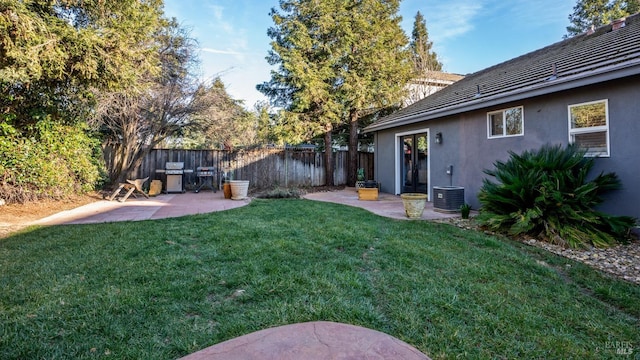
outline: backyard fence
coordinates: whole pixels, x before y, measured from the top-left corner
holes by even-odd
[[[197,182],[196,171],[197,167],[215,167],[217,172],[214,178],[215,184],[219,183],[223,172],[231,173],[235,180],[249,180],[251,188],[268,188],[274,186],[292,187],[321,186],[325,185],[325,169],[324,153],[306,149],[288,148],[264,148],[251,150],[192,150],[170,149],[154,149],[144,158],[141,165],[134,174],[135,178],[163,179],[163,175],[155,171],[165,169],[166,162],[184,162],[184,168],[194,171],[185,175],[186,186],[191,187]],[[343,185],[347,183],[348,151],[336,151],[334,155],[334,185]],[[373,178],[373,153],[358,152],[358,168],[364,168],[366,178]],[[112,150],[105,149],[105,159],[107,167],[111,166]]]

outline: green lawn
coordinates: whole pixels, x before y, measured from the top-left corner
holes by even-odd
[[[0,241],[0,359],[70,358],[173,359],[237,336],[270,327],[299,322],[325,320],[353,324],[385,332],[411,344],[434,359],[449,358],[619,359],[618,350],[632,348],[634,357],[640,352],[640,287],[608,278],[585,266],[518,243],[446,225],[419,221],[399,221],[376,216],[360,209],[305,200],[254,200],[249,206],[224,212],[157,221],[34,228]]]

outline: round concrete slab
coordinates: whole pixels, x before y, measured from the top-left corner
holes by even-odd
[[[182,358],[182,360],[202,360],[223,359],[246,360],[252,359],[269,360],[293,360],[303,359],[307,360],[324,359],[355,359],[380,360],[387,359],[402,360],[429,360],[429,358],[410,345],[391,336],[381,332],[357,326],[332,322],[319,321],[295,324],[262,330],[217,344]]]

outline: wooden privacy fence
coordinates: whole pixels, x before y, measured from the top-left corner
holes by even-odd
[[[251,188],[268,188],[274,186],[292,187],[309,186],[325,186],[325,175],[324,156],[323,152],[287,148],[283,149],[272,149],[267,148],[251,150],[191,150],[169,149],[154,149],[145,158],[135,174],[136,178],[163,179],[162,173],[155,173],[159,169],[165,169],[165,162],[184,162],[184,168],[194,170],[184,176],[187,188],[193,187],[197,181],[196,172],[197,167],[204,166],[214,166],[217,170],[214,180],[218,185],[223,172],[230,172],[235,180],[249,180]],[[334,155],[334,185],[345,185],[347,181],[348,151],[336,151]],[[373,178],[373,153],[358,152],[358,168],[365,168],[365,178]],[[106,150],[105,159],[109,168],[112,157]]]

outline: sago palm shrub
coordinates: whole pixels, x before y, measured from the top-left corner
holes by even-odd
[[[538,150],[526,151],[519,155],[511,152],[508,162],[496,161],[493,170],[485,170],[486,174],[498,180],[484,179],[479,195],[482,211],[478,218],[479,222],[492,230],[518,236],[527,234],[564,246],[576,247],[593,245],[599,247],[604,247],[628,239],[630,229],[635,225],[635,219],[624,216],[612,216],[593,209],[602,202],[602,194],[622,187],[618,177],[613,173],[602,173],[589,180],[588,175],[594,164],[594,158],[584,158],[584,152],[574,145],[562,146],[545,145]]]

